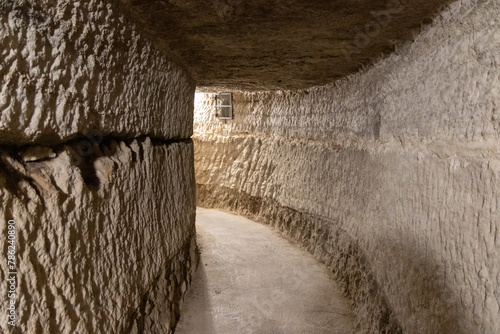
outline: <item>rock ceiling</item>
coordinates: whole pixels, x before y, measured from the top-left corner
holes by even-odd
[[[126,3],[133,18],[169,52],[191,69],[199,87],[220,87],[251,90],[272,89],[297,89],[328,83],[352,73],[393,51],[395,46],[411,40],[420,30],[423,25],[431,23],[433,18],[448,1],[444,0],[306,0],[209,0],[120,0]]]

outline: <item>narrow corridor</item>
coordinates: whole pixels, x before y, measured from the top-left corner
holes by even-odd
[[[176,334],[230,334],[239,333],[275,334],[284,333],[345,334],[354,333],[354,321],[350,301],[344,297],[324,266],[316,261],[309,253],[291,244],[268,227],[245,218],[214,210],[198,208],[196,222],[198,243],[201,251],[201,261],[191,287],[188,291],[183,305],[181,318],[176,330]]]

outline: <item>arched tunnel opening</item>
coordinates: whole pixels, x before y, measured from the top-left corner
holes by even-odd
[[[291,0],[187,0],[0,0],[0,241],[3,251],[0,257],[1,331],[7,333],[406,333],[500,333],[500,196],[500,3],[494,0],[416,1],[395,0],[301,1]]]

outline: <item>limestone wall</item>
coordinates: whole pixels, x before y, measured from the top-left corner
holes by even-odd
[[[34,142],[57,143],[86,133],[95,127],[107,134],[132,138],[145,134],[160,138],[188,138],[192,131],[192,116],[193,80],[186,78],[186,72],[172,63],[134,28],[127,18],[120,14],[120,7],[111,1],[95,0],[86,1],[64,0],[37,1],[33,0],[0,0],[0,42],[2,46],[0,54],[0,75],[2,82],[0,94],[0,137],[3,143],[21,144]]]
[[[500,261],[500,148],[500,4],[496,1],[463,1],[456,2],[419,35],[413,44],[400,49],[397,53],[377,63],[369,70],[336,83],[299,92],[234,92],[235,120],[226,122],[215,120],[213,95],[198,95],[195,110],[195,164],[199,205],[230,209],[273,225],[308,249],[331,268],[346,292],[352,296],[359,312],[360,326],[373,333],[500,333]]]
[[[192,118],[194,82],[184,70],[173,63],[133,26],[113,3],[103,1],[28,0],[24,1],[0,1],[0,240],[2,252],[0,257],[1,333],[171,333],[179,316],[179,303],[190,282],[197,259],[194,222],[195,214],[195,186],[193,165]],[[9,225],[15,226],[17,237],[15,245],[16,296],[8,298],[10,271],[8,260]],[[10,299],[15,302],[16,326],[9,325],[7,316]]]

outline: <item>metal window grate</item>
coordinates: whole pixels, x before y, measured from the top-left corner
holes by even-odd
[[[220,119],[233,119],[232,93],[220,93],[216,95],[216,117]]]

